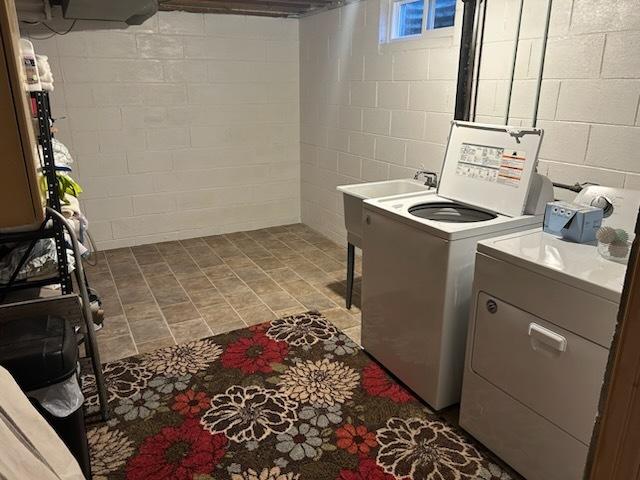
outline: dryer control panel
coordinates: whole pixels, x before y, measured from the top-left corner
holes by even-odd
[[[575,198],[574,203],[587,206],[591,206],[602,208],[604,213],[603,225],[615,228],[622,228],[629,232],[634,230],[640,207],[640,191],[602,186],[586,186]]]

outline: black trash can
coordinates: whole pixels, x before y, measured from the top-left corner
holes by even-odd
[[[73,327],[63,318],[45,315],[18,319],[0,323],[0,365],[7,369],[37,409],[57,433],[77,460],[87,479],[91,478],[88,446],[82,405],[83,398],[79,388],[77,375],[78,357],[78,347]]]

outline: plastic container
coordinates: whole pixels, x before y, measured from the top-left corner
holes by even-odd
[[[78,347],[74,328],[64,319],[56,316],[42,315],[43,316],[24,317],[0,323],[0,364],[9,371],[17,383],[31,401],[36,409],[55,430],[77,460],[86,476],[90,478],[90,463],[83,408],[84,397],[79,386],[77,375],[78,363]]]
[[[22,38],[20,40],[21,62],[22,63],[25,76],[26,87],[28,91],[39,91],[43,89],[40,81],[40,77],[38,72],[36,56],[32,42],[26,39]]]
[[[604,258],[611,261],[622,264],[628,264],[632,242],[630,241],[625,242],[617,242],[613,244],[598,242],[597,247],[598,253]]]

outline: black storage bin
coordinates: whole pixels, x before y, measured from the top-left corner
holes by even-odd
[[[76,373],[78,362],[78,348],[73,327],[64,318],[46,315],[14,320],[0,323],[0,364],[10,372],[20,387],[31,400],[35,407],[55,430],[77,460],[86,476],[90,479],[90,466],[84,418],[83,407],[78,408],[66,417],[55,417],[29,395],[29,392],[53,386],[68,379]]]

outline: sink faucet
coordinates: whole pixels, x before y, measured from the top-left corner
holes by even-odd
[[[425,180],[424,184],[430,188],[428,189],[436,188],[438,184],[438,175],[436,172],[424,170],[418,170],[414,176],[414,180],[419,180],[421,176],[424,176]]]

